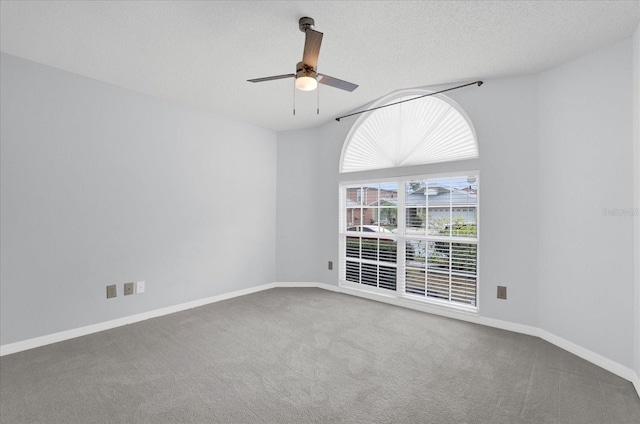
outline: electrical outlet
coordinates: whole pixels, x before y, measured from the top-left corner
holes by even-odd
[[[113,285],[110,285],[106,286],[107,294],[107,298],[112,298],[117,297],[117,287],[114,283]]]
[[[332,261],[328,261],[328,270],[333,270],[333,263]]]
[[[135,290],[136,294],[145,292],[145,281],[137,281],[136,284],[136,288]]]
[[[124,284],[124,295],[130,295],[134,294],[134,284],[133,282],[129,282]]]
[[[506,300],[507,298],[507,290],[506,286],[497,286],[497,298]]]

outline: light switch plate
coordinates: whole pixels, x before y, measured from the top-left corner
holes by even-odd
[[[134,284],[133,282],[129,282],[124,284],[124,295],[130,295],[134,294]]]

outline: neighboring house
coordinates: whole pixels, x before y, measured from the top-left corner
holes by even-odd
[[[461,189],[436,185],[431,185],[428,187],[422,187],[407,195],[406,203],[409,208],[407,210],[407,227],[412,227],[423,228],[425,225],[426,209],[429,208],[428,218],[430,230],[436,232],[443,231],[443,226],[451,222],[477,223],[477,189],[472,186],[465,187]],[[425,199],[425,191],[428,195],[428,199]]]
[[[378,219],[376,205],[395,207],[397,204],[397,190],[383,189],[376,186],[364,186],[362,187],[348,189],[346,202],[347,206],[347,225],[367,225],[376,224],[382,221],[381,224],[395,224],[395,219],[382,211],[383,220]]]
[[[440,231],[442,226],[449,223],[450,217],[454,222],[477,223],[477,188],[471,185],[460,189],[435,185],[427,187],[421,187],[410,193],[406,194],[407,216],[407,227],[424,228],[427,214],[426,208],[428,204],[430,228],[435,231]],[[365,225],[378,224],[388,226],[393,226],[397,224],[397,191],[389,190],[380,190],[378,195],[377,187],[363,187],[347,189],[347,225]],[[428,195],[428,200],[425,196],[425,191]],[[375,214],[379,211],[379,215]]]

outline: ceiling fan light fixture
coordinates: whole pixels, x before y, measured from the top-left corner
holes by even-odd
[[[302,77],[297,77],[295,83],[296,88],[302,91],[312,91],[316,89],[317,88],[318,82],[315,78],[308,76],[300,76]]]
[[[312,91],[317,89],[319,83],[350,92],[356,89],[358,85],[329,76],[325,74],[318,74],[317,69],[318,57],[323,37],[323,33],[313,29],[315,24],[314,20],[308,17],[304,17],[299,20],[299,28],[305,35],[305,42],[302,61],[296,64],[296,74],[285,74],[247,80],[250,82],[255,83],[289,78],[294,77],[294,94],[296,89],[302,91]]]

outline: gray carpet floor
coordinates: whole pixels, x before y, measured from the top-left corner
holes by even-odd
[[[10,355],[0,358],[0,423],[7,423],[348,423],[594,423],[640,423],[640,401],[631,383],[540,339],[418,312],[319,289],[273,289]]]

